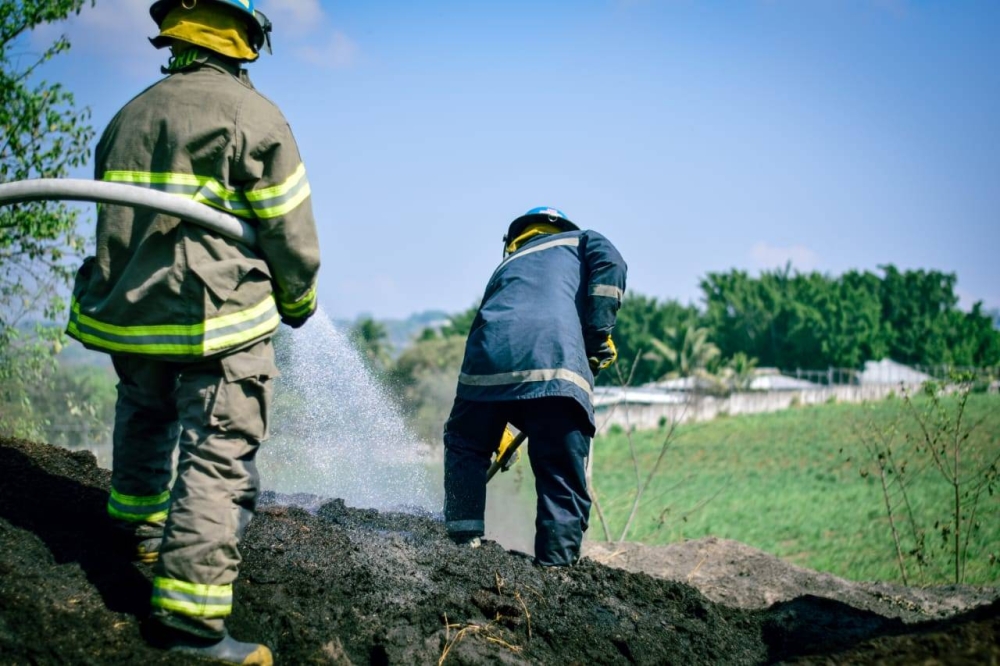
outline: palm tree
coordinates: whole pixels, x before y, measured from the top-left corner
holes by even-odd
[[[708,339],[709,329],[692,325],[681,328],[672,327],[665,330],[665,338],[661,340],[656,338],[649,339],[654,349],[646,354],[647,358],[668,363],[673,368],[663,375],[660,379],[680,377],[706,376],[709,365],[720,356],[720,349]]]
[[[758,359],[750,357],[743,352],[737,352],[725,365],[720,374],[721,378],[727,382],[732,390],[739,391],[743,391],[748,390],[754,377],[758,362]]]

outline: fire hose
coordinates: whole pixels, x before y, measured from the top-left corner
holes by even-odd
[[[0,205],[4,205],[53,200],[81,201],[146,208],[156,212],[171,215],[196,224],[233,240],[252,246],[256,240],[256,232],[249,224],[235,217],[188,198],[133,185],[81,179],[30,179],[0,184]],[[487,483],[499,471],[508,471],[515,461],[514,456],[527,437],[525,432],[520,432],[507,445],[499,450],[487,473]]]
[[[133,185],[81,179],[30,179],[0,184],[0,205],[5,205],[50,200],[63,200],[82,201],[138,207],[177,217],[249,246],[255,245],[256,233],[253,227],[236,217],[189,198]]]

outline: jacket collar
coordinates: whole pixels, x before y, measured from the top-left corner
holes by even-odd
[[[245,78],[245,72],[237,61],[225,57],[208,50],[193,46],[178,55],[171,56],[168,65],[161,68],[162,73],[169,75],[206,66],[222,71],[242,80]]]

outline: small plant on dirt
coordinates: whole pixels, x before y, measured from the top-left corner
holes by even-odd
[[[973,537],[980,529],[980,513],[985,503],[998,501],[1000,453],[993,449],[985,455],[971,455],[966,445],[981,421],[969,422],[966,408],[973,385],[971,375],[956,375],[948,385],[927,381],[917,397],[904,390],[902,404],[889,421],[881,423],[870,420],[857,432],[866,459],[860,470],[862,478],[875,478],[879,484],[884,511],[888,521],[902,583],[910,585],[912,568],[916,568],[919,582],[933,582],[938,564],[945,560],[951,582],[963,583]],[[937,479],[941,493],[915,493],[916,480],[927,475]]]
[[[470,636],[477,636],[492,644],[519,655],[523,652],[523,647],[510,642],[507,638],[512,626],[526,625],[527,640],[530,641],[532,637],[531,614],[520,590],[515,588],[512,595],[516,605],[512,603],[502,603],[496,608],[493,620],[480,623],[451,623],[444,614],[444,645],[437,663],[442,666],[453,648],[461,641]],[[505,598],[510,596],[507,582],[498,572],[494,572],[495,581],[494,586],[496,597]]]
[[[473,635],[481,636],[487,641],[517,654],[521,653],[523,648],[506,642],[494,622],[488,622],[480,624],[474,623],[461,624],[448,622],[445,616],[445,645],[437,662],[438,666],[442,666],[455,645],[468,636]]]
[[[664,416],[659,419],[658,428],[664,431],[659,450],[653,463],[648,469],[642,469],[633,436],[636,431],[635,425],[629,422],[627,408],[625,412],[625,428],[615,424],[609,427],[608,432],[613,435],[624,435],[628,444],[635,480],[635,491],[626,520],[617,538],[613,536],[588,469],[588,484],[594,507],[602,527],[606,541],[621,543],[626,541],[631,531],[637,514],[648,490],[660,470],[667,453],[676,439],[678,425],[683,420],[687,407],[686,403],[683,412],[672,420]],[[618,384],[624,391],[630,386],[642,354],[631,365],[630,377],[625,378],[619,366],[615,366],[618,376]],[[665,517],[669,512],[669,507],[661,512],[657,521],[658,528],[662,528],[666,523]],[[685,522],[690,511],[681,517]]]

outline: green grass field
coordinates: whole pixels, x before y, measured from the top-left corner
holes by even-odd
[[[917,523],[926,528],[927,559],[922,574],[911,557],[908,562],[909,584],[949,583],[954,581],[954,566],[939,527],[948,523],[954,491],[936,469],[922,462],[927,457],[913,450],[905,436],[919,436],[920,428],[901,398],[865,405],[834,404],[792,409],[777,413],[725,418],[677,427],[657,475],[646,492],[626,540],[657,544],[707,536],[738,540],[799,565],[856,580],[901,580],[878,473],[862,477],[862,468],[875,469],[861,441],[896,419],[900,426],[893,450],[898,460],[907,459],[907,492]],[[619,538],[636,494],[636,474],[627,436],[622,431],[595,438],[593,480],[612,538]],[[965,572],[965,583],[1000,585],[1000,482],[992,495],[982,492]],[[962,446],[961,466],[970,472],[985,459],[995,460],[1000,450],[1000,396],[970,395],[964,423],[978,423]],[[632,433],[641,476],[644,480],[664,442],[666,429]],[[592,511],[589,539],[604,539],[604,532],[596,511]],[[921,410],[929,406],[928,399],[916,403]],[[954,398],[945,398],[943,405],[953,407]]]

